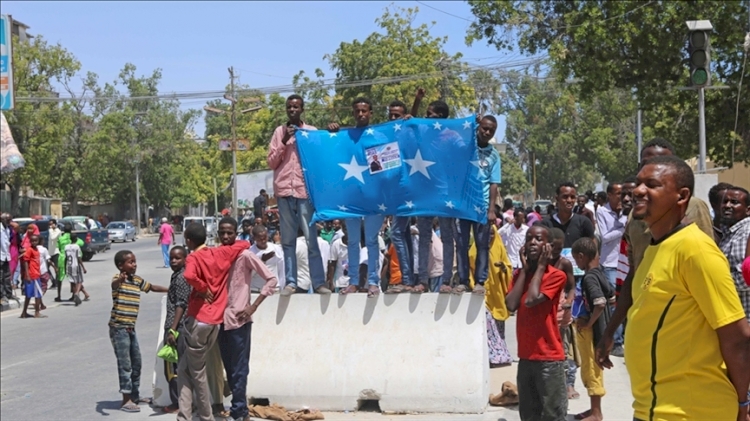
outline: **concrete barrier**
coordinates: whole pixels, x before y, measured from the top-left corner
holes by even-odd
[[[164,360],[160,358],[156,357],[154,369],[152,387],[153,385],[153,402],[154,406],[164,407],[170,405],[171,403],[169,395],[169,385],[164,373]],[[161,302],[161,315],[159,325],[156,350],[154,356],[163,347],[163,329],[166,319],[166,308],[167,296],[163,295]]]
[[[481,413],[486,409],[489,393],[489,373],[484,298],[470,295],[430,294],[383,295],[368,299],[365,294],[323,296],[300,294],[289,297],[274,296],[267,299],[254,316],[248,395],[252,399],[267,399],[291,409],[309,407],[329,411],[357,410],[364,401],[377,401],[381,411],[405,412]]]

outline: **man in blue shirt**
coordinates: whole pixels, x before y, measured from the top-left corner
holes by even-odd
[[[473,230],[477,251],[475,271],[475,284],[473,293],[481,295],[485,294],[484,282],[488,279],[490,232],[496,218],[494,206],[498,196],[498,185],[501,181],[501,165],[499,152],[488,142],[494,137],[497,126],[497,120],[492,116],[488,115],[483,117],[480,122],[477,134],[477,161],[471,162],[479,168],[479,175],[483,188],[484,202],[487,206],[487,218],[485,222],[478,223],[470,220],[459,219],[457,248],[458,252],[458,272],[460,284],[453,289],[453,293],[462,293],[467,291],[469,287],[469,244],[470,230]]]

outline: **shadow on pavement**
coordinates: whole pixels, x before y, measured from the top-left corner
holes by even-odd
[[[122,404],[122,400],[117,400],[113,401],[101,401],[97,402],[96,407],[96,412],[97,412],[104,416],[109,416],[111,411],[119,411]],[[105,412],[105,410],[108,411],[109,412]]]

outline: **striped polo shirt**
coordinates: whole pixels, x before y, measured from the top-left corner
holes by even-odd
[[[112,291],[113,306],[109,323],[110,327],[134,328],[138,314],[140,301],[140,291],[149,292],[151,289],[151,284],[142,279],[141,277],[134,275],[123,281],[118,289]],[[114,282],[120,275],[115,275],[112,280]]]

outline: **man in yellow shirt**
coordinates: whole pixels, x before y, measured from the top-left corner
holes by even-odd
[[[633,303],[627,314],[625,357],[631,382],[636,420],[746,420],[750,379],[750,326],[745,318],[724,256],[713,240],[694,224],[682,224],[694,185],[693,171],[681,159],[671,156],[651,158],[640,170],[634,196],[633,217],[646,222],[653,237],[633,278]]]
[[[634,219],[632,212],[630,212],[623,237],[627,244],[629,271],[624,280],[621,292],[617,302],[617,306],[603,335],[597,346],[597,363],[603,367],[611,368],[612,364],[609,358],[610,351],[613,356],[622,357],[624,353],[623,348],[619,346],[613,349],[614,341],[614,336],[619,326],[623,324],[627,314],[639,291],[631,287],[633,277],[643,258],[646,249],[652,240],[652,236],[644,220]],[[708,235],[713,237],[713,227],[708,206],[704,201],[691,195],[683,220],[683,224],[695,223],[697,227]],[[641,152],[641,167],[650,159],[659,156],[671,156],[675,154],[674,147],[667,141],[661,138],[655,138],[645,144]]]

